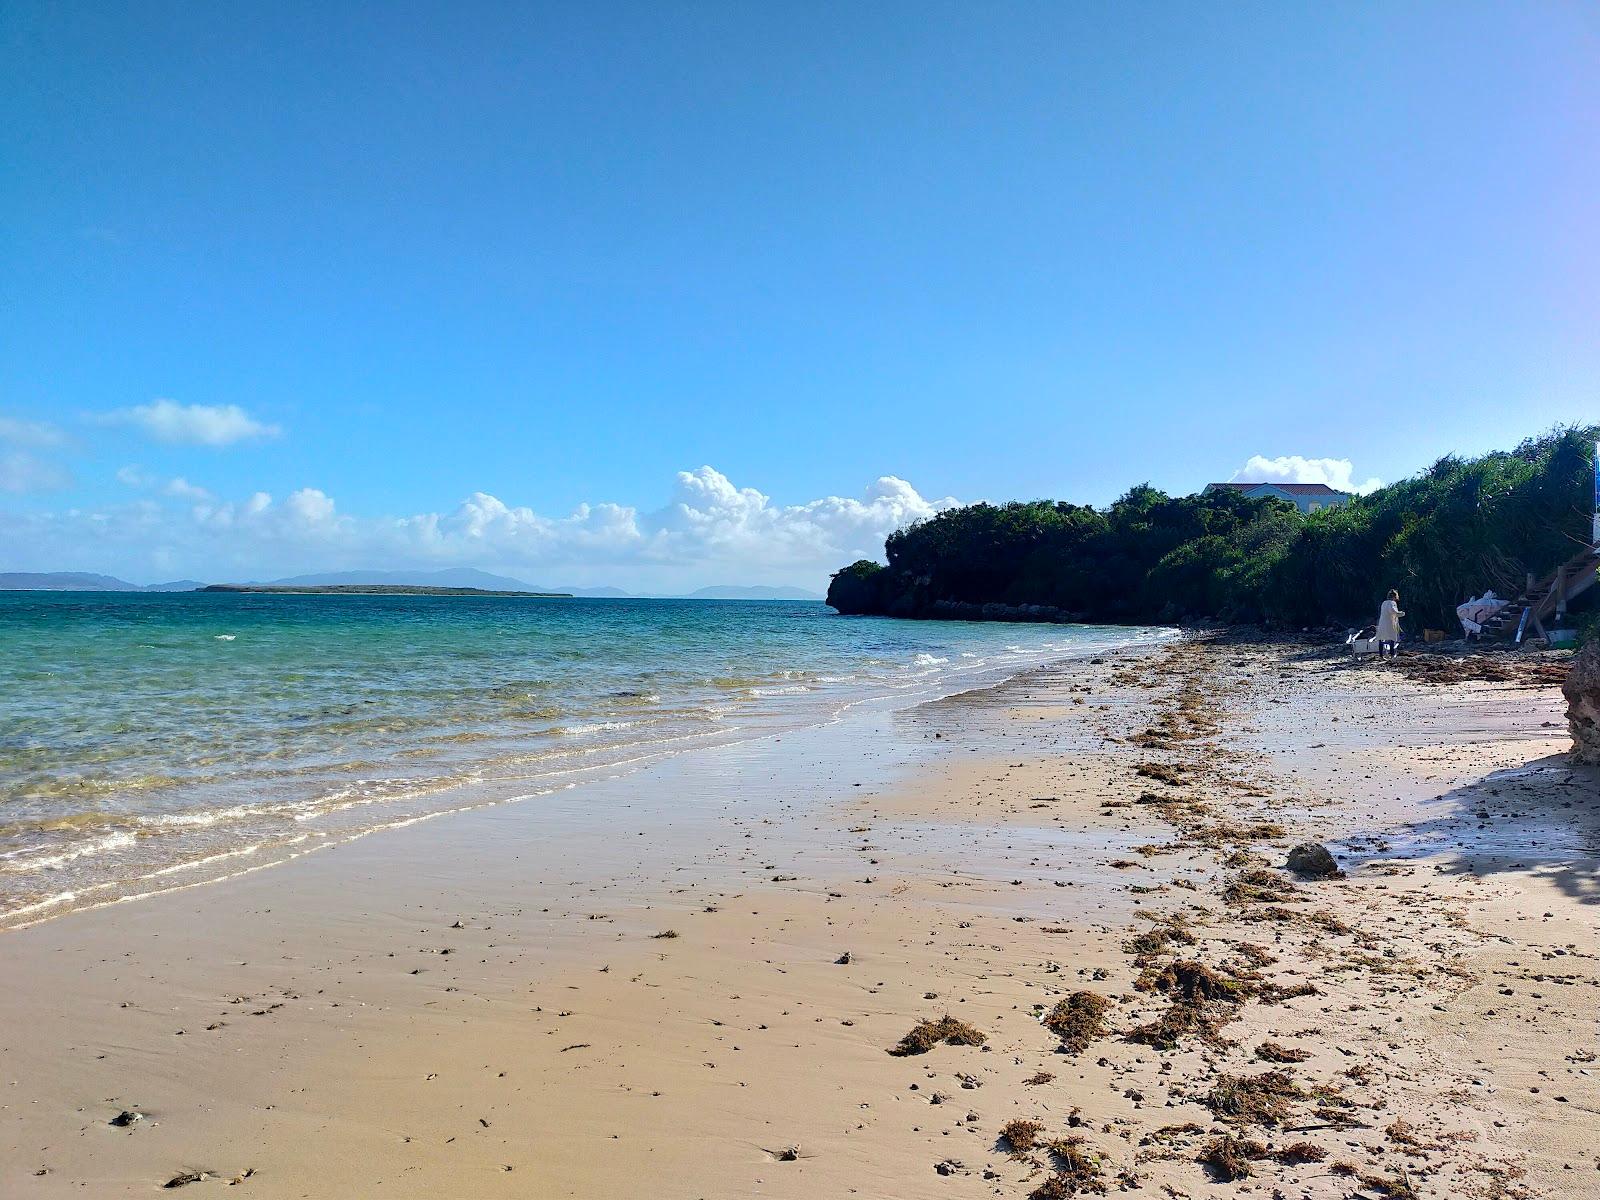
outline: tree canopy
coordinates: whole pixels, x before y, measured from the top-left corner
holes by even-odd
[[[1489,588],[1514,596],[1529,572],[1542,576],[1587,544],[1590,533],[1594,445],[1600,426],[1561,428],[1478,458],[1444,457],[1420,474],[1337,507],[1305,514],[1279,499],[1248,499],[1230,490],[1175,497],[1142,483],[1105,508],[1044,500],[956,507],[890,535],[885,544],[886,566],[861,560],[835,575],[828,601],[842,612],[941,616],[951,605],[1047,606],[1092,621],[1172,621],[1197,618],[1304,625],[1369,622],[1387,589],[1399,588],[1411,623],[1448,628],[1456,604]]]

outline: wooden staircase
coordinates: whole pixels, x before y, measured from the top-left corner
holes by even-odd
[[[1535,581],[1530,574],[1528,586],[1518,597],[1483,623],[1483,638],[1511,641],[1520,644],[1526,636],[1546,636],[1544,622],[1565,609],[1568,602],[1595,584],[1600,560],[1600,551],[1592,547],[1586,547],[1543,579]]]

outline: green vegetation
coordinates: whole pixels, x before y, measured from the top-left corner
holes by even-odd
[[[1249,500],[1227,491],[1175,497],[1141,484],[1104,509],[1055,501],[981,504],[950,510],[891,535],[885,547],[888,566],[861,560],[835,574],[827,601],[842,613],[940,618],[1047,619],[1124,622],[1206,619],[1303,625],[1370,622],[1389,587],[1400,589],[1409,629],[1453,627],[1455,605],[1492,587],[1502,595],[1516,595],[1529,572],[1542,576],[1572,556],[1589,538],[1593,447],[1600,426],[1560,429],[1473,460],[1448,456],[1418,475],[1336,508],[1303,515],[1284,500]]]

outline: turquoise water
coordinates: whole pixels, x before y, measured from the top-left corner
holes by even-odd
[[[817,603],[219,594],[41,593],[0,593],[0,924],[18,924],[82,907],[215,878],[380,829],[483,803],[523,800],[701,747],[827,720],[861,702],[939,695],[1065,656],[1163,635],[1153,630],[846,619]]]

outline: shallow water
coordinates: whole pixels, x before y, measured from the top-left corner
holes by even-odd
[[[14,924],[264,864],[339,840],[480,804],[531,799],[588,779],[611,777],[695,748],[825,722],[863,701],[903,696],[907,703],[1009,675],[1043,662],[1167,635],[1158,630],[845,619],[818,603],[220,594],[0,593],[0,924]]]

